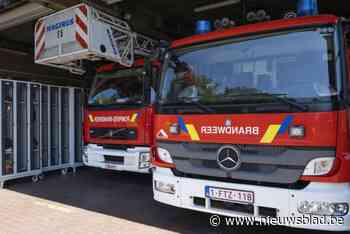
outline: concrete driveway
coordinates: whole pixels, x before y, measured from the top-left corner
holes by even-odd
[[[63,233],[72,234],[104,233],[108,234],[121,233],[155,233],[159,234],[166,233],[249,233],[259,231],[265,231],[271,233],[279,233],[283,232],[294,233],[305,233],[305,230],[297,230],[280,227],[246,227],[212,228],[209,224],[209,215],[159,204],[152,199],[151,176],[126,173],[118,173],[99,170],[81,168],[75,175],[71,174],[64,176],[57,173],[46,176],[44,180],[34,184],[28,179],[10,182],[5,190],[0,190],[0,234],[20,233],[33,234]],[[306,231],[310,234],[319,232]]]

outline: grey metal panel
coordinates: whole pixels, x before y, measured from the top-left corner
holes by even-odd
[[[75,104],[76,106],[75,99],[75,94],[74,96],[75,89],[73,88],[69,88],[69,137],[69,160],[70,164],[75,164],[75,148],[80,146],[75,145],[75,127],[76,129],[75,120]]]
[[[28,110],[27,95],[28,92],[27,87],[27,83],[17,82],[16,87],[16,115],[17,118],[16,123],[16,128],[15,126],[16,132],[16,150],[17,172],[19,173],[28,171],[28,133],[27,135],[28,127],[28,115],[27,108]]]
[[[58,165],[61,165],[62,147],[61,141],[62,127],[62,121],[61,104],[61,87],[58,87]]]
[[[48,87],[46,86],[42,86],[41,93],[41,145],[42,163],[42,167],[45,168],[49,166],[49,122],[48,120],[49,116]]]
[[[30,153],[31,159],[31,170],[36,170],[40,169],[41,165],[40,152],[40,85],[34,84],[33,83],[30,87],[30,127],[31,133],[30,131],[31,138],[30,136],[31,146],[31,155]]]
[[[52,88],[48,87],[48,133],[48,164],[49,166],[52,165],[51,160],[52,162],[51,149],[51,140],[52,142],[51,135],[51,104],[51,89]]]
[[[12,83],[14,84],[13,89],[13,146],[14,144],[13,151],[13,174],[17,174],[18,173],[17,168],[17,82],[15,81]]]
[[[75,162],[79,162],[79,163],[83,162],[82,156],[83,144],[83,133],[82,135],[83,127],[83,93],[81,89],[75,89],[74,96],[75,94],[75,104],[74,108],[75,114],[75,141]]]
[[[256,170],[244,170],[240,169],[232,172],[228,172],[219,168],[213,168],[205,167],[198,165],[194,165],[192,161],[186,160],[179,160],[175,159],[176,168],[180,171],[184,173],[198,175],[208,176],[212,177],[229,178],[233,179],[251,181],[264,182],[284,184],[291,184],[297,182],[299,178],[303,172],[304,168],[291,168],[273,167],[264,169],[264,167],[256,167]]]
[[[60,110],[61,112],[61,164],[65,164],[69,163],[69,138],[70,140],[69,127],[70,112],[69,103],[69,89],[67,88],[61,88],[61,103],[60,101],[61,106]]]
[[[3,156],[2,135],[2,121],[0,121],[0,135],[1,133],[0,138],[0,177],[3,175],[2,170],[3,172],[2,168]],[[0,113],[1,119],[3,115],[2,114],[3,110],[2,106],[3,108],[2,101],[2,81],[0,81]]]
[[[55,166],[59,165],[59,107],[58,88],[56,87],[50,87],[50,139],[50,152],[51,166]]]
[[[28,127],[27,132],[28,139],[31,139],[28,142],[27,148],[28,154],[28,165],[31,165],[31,160],[32,158],[31,153],[32,155],[31,145],[32,143],[31,138],[31,117],[30,119],[31,113],[31,94],[30,83],[27,83],[27,91],[28,89],[27,96],[27,108],[28,121],[27,123]]]
[[[39,166],[42,171],[43,166],[42,161],[43,156],[42,153],[42,85],[40,85],[39,90],[39,101],[38,105],[39,111],[38,115],[39,117],[39,128],[38,132],[39,136]]]
[[[309,161],[315,157],[335,157],[335,150],[330,149],[323,150],[310,148],[306,150],[299,148],[295,148],[263,146],[238,146],[241,150],[241,160],[243,163],[277,165],[300,166],[304,167]],[[167,147],[174,153],[174,157],[181,159],[181,158],[197,160],[216,160],[218,150],[224,145],[217,144],[204,144],[180,143],[178,144],[167,144]],[[164,143],[160,143],[161,146]]]
[[[13,109],[13,82],[9,81],[2,81],[2,98],[1,102],[2,108],[2,162],[2,169],[3,175],[10,175],[14,173],[14,147],[13,140],[14,131],[13,127],[14,123],[13,120],[14,116]]]
[[[286,184],[296,183],[302,174],[308,162],[319,157],[335,157],[335,149],[309,148],[299,148],[277,147],[270,146],[266,147],[258,146],[238,146],[241,150],[240,158],[242,162],[242,166],[237,170],[229,172],[220,168],[217,162],[217,151],[224,145],[212,144],[173,143],[168,143],[160,142],[159,146],[168,150],[171,154],[178,171],[188,174],[198,175],[211,177],[228,178],[251,181],[255,181]]]

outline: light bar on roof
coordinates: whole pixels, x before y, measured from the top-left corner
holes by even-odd
[[[210,4],[198,7],[194,9],[194,12],[198,13],[201,12],[205,11],[219,8],[235,4],[240,3],[241,0],[226,0],[228,1],[223,1],[218,3]]]

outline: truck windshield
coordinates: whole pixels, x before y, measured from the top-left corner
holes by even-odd
[[[206,112],[214,113],[242,112],[246,113],[257,112],[287,112],[328,111],[334,108],[334,103],[338,100],[341,82],[337,82],[338,53],[336,50],[335,29],[326,27],[301,31],[287,32],[237,40],[230,40],[202,45],[171,52],[167,55],[161,83],[161,90],[159,103],[161,112],[175,112],[180,110],[187,113]]]
[[[139,69],[131,69],[119,70],[114,72],[110,72],[100,73],[96,75],[94,83],[90,93],[88,104],[93,107],[99,107],[121,105],[139,105],[143,104],[145,99],[144,90],[144,78],[143,69],[141,68]]]

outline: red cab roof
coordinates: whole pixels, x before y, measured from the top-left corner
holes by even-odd
[[[97,69],[98,74],[99,73],[104,72],[110,72],[119,69],[123,69],[128,68],[120,64],[116,63],[111,63],[102,66]],[[144,66],[145,61],[142,57],[142,59],[137,59],[132,66],[132,68],[136,68]],[[160,63],[157,61],[152,61],[152,65],[156,67],[160,67]]]
[[[102,66],[97,69],[97,71],[98,73],[103,72],[109,72],[118,69],[128,68],[120,64],[115,63],[111,63]],[[144,65],[144,59],[136,59],[132,67],[136,68]]]
[[[331,15],[320,15],[318,16],[314,16],[300,17],[289,19],[284,19],[264,22],[235,27],[230,29],[220,31],[212,32],[206,34],[196,35],[182,39],[174,41],[172,44],[172,48],[176,48],[186,46],[193,44],[211,41],[218,40],[230,37],[239,36],[256,33],[260,33],[273,31],[280,30],[297,27],[309,26],[313,25],[332,24],[336,24],[339,18],[335,16]]]

